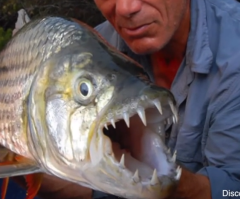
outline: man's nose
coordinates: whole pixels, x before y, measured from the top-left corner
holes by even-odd
[[[142,1],[140,0],[116,0],[116,13],[123,16],[128,18],[132,16],[140,11],[142,7]]]

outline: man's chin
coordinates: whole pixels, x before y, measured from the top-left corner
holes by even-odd
[[[161,43],[154,40],[155,39],[145,38],[141,38],[139,39],[125,40],[129,48],[136,54],[141,55],[145,55],[152,54],[160,50],[164,45],[161,45]]]

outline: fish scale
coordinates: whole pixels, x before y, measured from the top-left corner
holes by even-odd
[[[35,25],[32,26],[30,31],[26,30],[16,34],[16,35],[8,44],[0,54],[0,119],[0,137],[1,135],[0,143],[5,147],[9,148],[14,152],[32,158],[27,146],[27,138],[25,128],[27,128],[27,119],[21,116],[27,114],[26,105],[26,99],[29,93],[30,86],[38,68],[44,60],[46,60],[57,48],[66,46],[65,40],[61,35],[68,33],[72,35],[75,33],[72,29],[72,24],[67,25],[62,23],[61,19],[58,19],[46,22],[43,20],[36,20]],[[8,118],[4,116],[6,112],[13,116]],[[57,21],[61,21],[53,26],[52,26]],[[33,34],[33,32],[38,32],[37,34]],[[49,43],[47,40],[53,41]],[[7,135],[7,141],[5,136],[3,135]]]

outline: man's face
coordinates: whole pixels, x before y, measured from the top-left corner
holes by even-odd
[[[116,30],[134,52],[140,54],[152,53],[159,50],[167,44],[173,36],[179,25],[187,8],[188,4],[188,0],[95,0],[96,4],[102,13],[110,23],[114,26]]]

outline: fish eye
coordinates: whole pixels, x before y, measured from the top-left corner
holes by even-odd
[[[83,96],[87,96],[89,92],[89,87],[87,83],[83,82],[80,84],[80,91]]]
[[[89,80],[85,78],[81,78],[78,82],[77,86],[78,92],[78,96],[79,100],[85,100],[91,97],[93,93],[94,88],[92,82]]]

